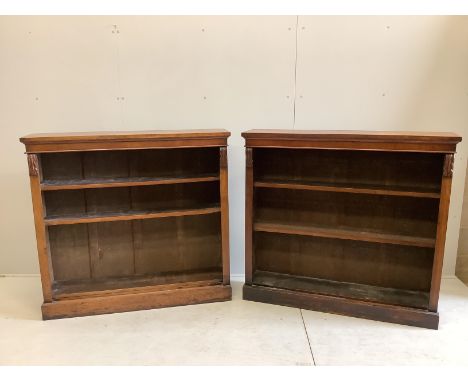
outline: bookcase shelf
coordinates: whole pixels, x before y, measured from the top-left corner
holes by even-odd
[[[331,228],[316,226],[300,226],[281,224],[258,223],[254,223],[254,231],[308,236],[340,239],[392,244],[432,248],[435,246],[435,240],[432,238],[417,237],[365,231],[348,228]]]
[[[103,178],[89,179],[54,180],[47,180],[40,184],[43,191],[66,190],[100,188],[122,187],[139,186],[161,185],[168,184],[177,184],[203,182],[210,182],[219,181],[219,175],[208,175],[196,177],[163,178],[139,177],[129,178],[107,179]]]
[[[41,277],[44,300],[42,311],[44,319],[60,318],[228,300],[231,296],[229,265],[227,177],[227,138],[230,134],[223,130],[201,130],[197,131],[114,133],[40,134],[21,138],[27,151]]]
[[[245,231],[246,281],[243,291],[245,299],[429,328],[437,329],[439,317],[437,312],[454,154],[461,137],[449,133],[374,132],[274,130],[252,130],[242,134],[246,141],[246,223]]]
[[[202,208],[196,209],[164,211],[157,212],[147,211],[131,211],[118,213],[98,214],[88,214],[57,217],[52,216],[44,219],[45,224],[46,226],[59,225],[76,224],[91,223],[134,220],[151,219],[184,216],[189,216],[209,214],[217,213],[221,211],[221,207]]]
[[[415,308],[424,309],[428,309],[429,293],[422,291],[417,291],[401,289],[388,288],[376,286],[344,282],[339,282],[309,277],[305,277],[268,272],[259,271],[254,274],[253,283],[262,286],[307,292],[340,297],[349,298],[365,301],[376,302]]]
[[[93,297],[103,297],[118,294],[126,294],[130,289],[134,293],[143,293],[149,291],[157,291],[218,285],[222,285],[222,269],[213,268],[212,269],[198,270],[191,272],[180,272],[155,275],[137,275],[129,277],[121,277],[110,279],[85,280],[58,281],[53,283],[53,295],[56,300],[80,298]]]
[[[434,190],[430,190],[422,188],[413,188],[392,186],[361,184],[363,185],[348,183],[334,184],[320,183],[316,182],[307,184],[285,180],[267,181],[258,181],[254,182],[254,187],[263,188],[293,189],[304,190],[331,192],[353,193],[360,194],[380,195],[416,197],[440,199],[440,192]]]

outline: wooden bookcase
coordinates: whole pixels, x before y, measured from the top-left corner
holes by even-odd
[[[229,300],[231,296],[229,271],[227,138],[231,134],[224,130],[195,130],[188,131],[111,132],[105,133],[49,134],[28,135],[19,140],[25,144],[28,162],[38,251],[44,301],[42,307],[43,319],[49,319]]]
[[[246,281],[243,292],[245,299],[437,329],[439,319],[437,311],[455,148],[461,137],[450,133],[437,133],[269,130],[251,130],[242,134],[246,141]]]

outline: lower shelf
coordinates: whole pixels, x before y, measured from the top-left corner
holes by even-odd
[[[156,275],[143,275],[127,277],[116,277],[97,279],[92,279],[54,282],[53,287],[53,300],[73,299],[87,297],[99,297],[119,294],[134,293],[144,293],[150,291],[159,290],[177,289],[198,286],[206,286],[222,284],[222,270],[214,268],[189,272],[174,272]]]
[[[102,314],[123,312],[194,304],[225,301],[230,300],[232,295],[231,286],[218,284],[217,285],[199,286],[175,287],[171,289],[157,290],[148,290],[144,292],[136,292],[128,289],[125,293],[106,296],[94,296],[70,299],[59,300],[42,304],[42,315],[44,320]]]
[[[116,213],[85,214],[81,214],[66,216],[54,216],[46,217],[44,220],[46,226],[61,225],[74,224],[93,223],[117,221],[140,220],[184,216],[192,216],[210,214],[219,213],[221,210],[219,206],[213,206],[215,207],[175,210],[157,212],[151,211],[131,211]]]
[[[295,290],[314,293],[374,302],[393,305],[423,309],[428,309],[429,293],[417,291],[389,288],[345,282],[340,282],[309,277],[295,276],[271,272],[259,271],[254,273],[253,284],[257,285],[290,290]]]
[[[332,228],[320,226],[302,226],[287,224],[278,224],[258,222],[254,224],[254,231],[260,232],[281,233],[286,234],[339,239],[391,244],[412,246],[428,248],[435,248],[435,239],[397,234],[393,234],[368,231],[350,228]]]
[[[338,314],[387,322],[414,326],[432,329],[438,329],[439,317],[438,313],[426,310],[385,304],[314,293],[293,290],[289,290],[264,286],[245,284],[243,290],[243,298],[246,300],[280,305],[298,308]]]

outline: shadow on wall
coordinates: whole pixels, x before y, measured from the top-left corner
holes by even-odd
[[[459,235],[458,248],[458,253],[456,265],[456,276],[462,280],[468,286],[468,178],[465,178],[465,186],[463,202],[461,221],[461,226]],[[467,169],[467,177],[468,175],[468,167]]]
[[[455,16],[445,20],[445,31],[440,38],[438,51],[436,51],[429,69],[423,77],[419,88],[411,102],[405,119],[408,130],[449,131],[457,133],[463,137],[462,141],[457,147],[455,158],[453,183],[444,262],[444,274],[448,275],[452,274],[456,261],[456,275],[468,283],[468,198],[465,175],[467,163],[468,145],[468,136],[466,126],[466,110],[468,102],[468,78],[465,73],[468,62],[468,51],[457,47],[468,46],[468,17]],[[458,259],[456,259],[457,249],[458,243]],[[462,227],[459,231],[460,219]],[[461,213],[463,203],[463,217]]]

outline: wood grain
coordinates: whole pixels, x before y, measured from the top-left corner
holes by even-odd
[[[152,219],[179,216],[190,216],[216,213],[220,212],[220,207],[212,207],[208,208],[192,209],[182,210],[178,210],[158,212],[131,212],[100,214],[91,215],[93,214],[76,215],[60,217],[52,217],[44,219],[46,225],[48,226],[70,224],[96,223],[101,222],[122,221],[131,220]]]
[[[44,222],[45,210],[44,201],[40,190],[41,174],[39,168],[36,172],[35,166],[40,162],[38,156],[30,153],[28,156],[28,161],[30,172],[30,184],[33,208],[33,212],[37,246],[39,265],[41,276],[42,290],[45,303],[52,301],[52,289],[53,273],[48,240],[48,236]],[[34,162],[34,166],[30,164]]]
[[[284,147],[307,148],[340,149],[363,150],[415,151],[416,152],[455,152],[457,143],[461,142],[461,137],[455,133],[436,132],[386,131],[358,131],[336,130],[259,130],[244,131],[242,135],[246,140],[246,147]]]
[[[444,161],[444,173],[442,178],[441,195],[439,206],[439,210],[438,219],[436,239],[433,266],[431,284],[429,309],[434,312],[437,312],[441,281],[445,246],[447,225],[448,219],[450,199],[452,179],[453,155],[447,154]]]
[[[360,186],[345,184],[338,184],[336,185],[323,183],[309,184],[301,184],[293,182],[282,181],[256,181],[253,186],[260,188],[296,189],[303,190],[334,192],[351,193],[375,195],[405,196],[412,197],[433,198],[437,199],[440,198],[440,192],[423,191],[407,189],[396,189],[392,187],[385,188],[381,186],[376,186],[372,187],[366,186]]]
[[[91,280],[84,279],[80,280],[71,280],[59,282],[55,282],[53,286],[53,292],[55,300],[92,297],[131,293],[143,293],[148,291],[187,288],[197,286],[220,285],[222,282],[222,273],[215,269],[207,269],[188,272],[168,272],[148,275],[123,277],[115,277],[99,278]]]
[[[267,303],[312,310],[380,321],[407,325],[421,327],[431,329],[438,329],[439,319],[439,314],[425,310],[408,308],[392,305],[363,301],[340,297],[323,295],[319,294],[258,286],[254,286],[245,284],[243,288],[243,298],[247,300]]]
[[[221,235],[222,253],[223,275],[223,285],[230,285],[230,272],[229,249],[229,211],[228,188],[228,166],[227,147],[221,147],[220,150],[220,193],[221,197],[220,201],[221,209]]]
[[[88,179],[78,180],[54,181],[46,181],[40,184],[43,191],[62,190],[85,189],[98,188],[128,187],[173,184],[177,184],[190,183],[219,181],[219,176],[204,176],[206,177],[186,178],[170,178],[166,179],[152,178],[136,178],[130,177],[126,179]]]
[[[354,299],[358,300],[378,302],[387,304],[398,305],[423,309],[428,309],[429,296],[429,292],[408,290],[404,289],[388,288],[370,285],[343,282],[339,282],[332,280],[327,280],[309,277],[293,276],[271,272],[257,271],[254,275],[254,285],[291,290],[295,290],[314,293]]]
[[[207,130],[167,131],[162,130],[158,131],[126,132],[100,132],[90,133],[86,132],[72,133],[61,133],[31,134],[20,138],[20,141],[25,144],[27,153],[65,152],[72,151],[144,149],[153,148],[209,147],[225,146],[230,133],[225,130]]]
[[[254,231],[265,232],[280,233],[287,234],[340,239],[347,240],[353,240],[380,243],[394,244],[421,247],[434,248],[435,244],[435,240],[430,238],[408,236],[374,232],[368,232],[350,228],[346,229],[326,228],[318,226],[301,226],[286,224],[280,224],[260,223],[254,223]]]
[[[227,300],[232,296],[229,281],[229,254],[227,140],[230,133],[224,130],[192,130],[185,131],[107,132],[59,134],[34,134],[19,139],[25,144],[28,157],[38,250],[44,298],[43,311],[44,319],[87,315]]]
[[[176,306],[225,301],[230,300],[232,295],[231,287],[223,285],[216,285],[212,286],[208,286],[180,288],[165,290],[154,290],[143,293],[129,293],[106,296],[71,299],[67,299],[42,304],[42,314],[44,320],[72,317],[132,311]]]
[[[461,137],[451,133],[393,131],[251,130],[243,133],[246,147],[246,282],[244,288],[244,299],[348,315],[436,329],[438,325],[437,303],[439,295],[454,154]]]
[[[246,192],[245,202],[245,280],[247,284],[252,282],[254,267],[253,238],[253,218],[254,194],[253,162],[253,150],[250,148],[246,148],[246,186],[245,194]]]

